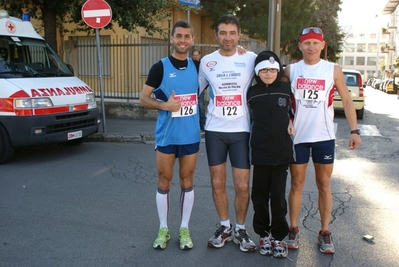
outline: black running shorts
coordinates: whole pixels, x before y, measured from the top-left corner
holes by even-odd
[[[250,134],[247,132],[236,132],[232,133],[228,132],[221,132],[205,131],[205,140],[208,163],[209,166],[216,166],[225,163],[227,159],[227,155],[229,155],[230,160],[232,167],[243,169],[250,169],[249,156],[249,138]]]

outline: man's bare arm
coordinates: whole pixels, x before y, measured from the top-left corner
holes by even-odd
[[[154,88],[145,84],[142,91],[140,95],[140,99],[139,100],[141,105],[147,108],[153,109],[170,111],[175,112],[179,110],[181,105],[180,101],[174,99],[175,93],[173,90],[172,93],[169,98],[167,102],[159,101],[155,99],[151,96],[153,92]]]

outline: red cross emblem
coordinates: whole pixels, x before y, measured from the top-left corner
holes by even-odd
[[[15,33],[16,29],[16,28],[13,22],[9,21],[6,23],[6,28],[8,32],[13,33]]]

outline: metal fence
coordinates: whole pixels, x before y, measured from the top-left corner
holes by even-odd
[[[151,66],[162,58],[170,55],[170,43],[152,38],[140,37],[136,35],[124,35],[115,37],[105,36],[101,37],[100,45],[102,68],[102,81],[105,101],[117,101],[128,102],[137,100],[147,78],[148,73]],[[73,43],[75,47],[69,53],[74,55],[75,59],[69,60],[74,62],[75,75],[85,82],[95,91],[96,97],[100,97],[100,78],[98,74],[98,55],[95,37],[74,37]],[[266,49],[266,43],[250,39],[239,43],[248,50],[258,53]],[[195,44],[195,48],[199,49],[204,56],[218,49],[218,45],[212,44]]]

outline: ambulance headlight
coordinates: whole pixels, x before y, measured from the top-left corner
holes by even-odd
[[[15,99],[15,108],[33,108],[48,107],[52,107],[53,105],[52,100],[51,102],[50,98],[26,98],[22,99]]]
[[[95,98],[94,93],[88,93],[90,94],[86,94],[86,103],[90,104],[89,105],[89,108],[96,108],[97,106],[97,104]]]

